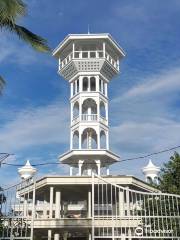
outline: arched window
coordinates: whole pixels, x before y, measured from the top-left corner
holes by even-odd
[[[82,105],[82,113],[85,114],[89,114],[89,115],[93,114],[97,114],[97,105],[94,99],[90,98],[89,98],[85,100],[84,101]]]
[[[76,130],[73,135],[73,149],[79,149],[79,132]]]
[[[91,77],[90,80],[90,90],[92,91],[96,91],[96,81],[95,77]]]
[[[103,101],[101,101],[100,104],[100,116],[104,118],[106,118],[106,112],[105,105]]]
[[[84,130],[82,134],[82,149],[97,149],[97,136],[96,131],[92,128],[88,128]]]
[[[85,77],[83,79],[83,91],[88,91],[88,79],[89,78]]]
[[[100,148],[102,149],[106,149],[106,135],[104,131],[102,130],[101,129],[100,136]]]
[[[79,117],[79,102],[75,102],[74,106],[73,107],[73,119],[77,117],[78,115]]]

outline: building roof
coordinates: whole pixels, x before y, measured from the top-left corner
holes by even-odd
[[[100,39],[108,41],[109,43],[113,45],[113,46],[120,55],[125,56],[125,52],[124,51],[120,46],[112,37],[109,33],[99,33],[95,34],[89,33],[91,34],[70,34],[65,37],[63,41],[59,43],[59,45],[55,48],[53,52],[53,56],[57,57],[59,56],[59,52],[68,44],[72,41],[75,40],[85,40]]]

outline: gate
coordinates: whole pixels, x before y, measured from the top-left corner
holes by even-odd
[[[0,194],[0,240],[14,240],[18,239],[27,240],[33,240],[33,222],[34,218],[35,192],[35,182],[32,178],[27,180],[22,182],[18,184],[5,189],[1,189]]]
[[[180,196],[171,194],[143,192],[133,190],[116,185],[105,179],[97,175],[93,174],[92,179],[92,239],[114,239],[118,240],[141,239],[180,239]]]

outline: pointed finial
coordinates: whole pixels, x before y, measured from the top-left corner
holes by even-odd
[[[89,23],[88,25],[88,34],[90,34]]]

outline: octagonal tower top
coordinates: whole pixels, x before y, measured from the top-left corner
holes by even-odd
[[[53,52],[53,56],[59,59],[59,74],[64,78],[71,81],[74,76],[81,72],[100,72],[108,80],[112,79],[116,75],[119,73],[119,62],[125,55],[124,51],[112,37],[111,35],[106,33],[100,34],[71,34],[66,37],[57,47]]]

